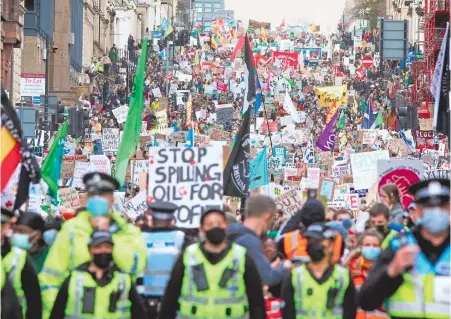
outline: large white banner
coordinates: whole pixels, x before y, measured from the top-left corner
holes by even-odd
[[[389,154],[388,150],[380,150],[382,151],[365,152],[352,154],[350,155],[354,188],[356,190],[364,189],[368,189],[372,187],[378,180],[377,169],[377,161],[380,159],[389,159]]]
[[[159,199],[177,204],[178,208],[176,215],[176,226],[184,228],[198,228],[200,225],[200,218],[203,211],[210,208],[221,208],[223,196],[223,149],[215,147],[203,148],[166,148],[157,147],[149,149],[149,180],[147,201],[151,202]]]

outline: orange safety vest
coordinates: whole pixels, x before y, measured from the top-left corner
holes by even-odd
[[[390,317],[385,310],[381,307],[372,311],[365,311],[359,307],[358,307],[356,312],[356,316],[355,319],[389,319]],[[365,280],[366,279],[362,276],[356,276],[354,277],[353,278],[353,282],[356,290],[358,293]]]
[[[302,236],[301,232],[298,230],[285,234],[284,239],[284,253],[287,259],[292,259],[298,257],[307,257],[308,255],[307,250],[307,246],[308,242],[306,238]],[[336,235],[334,242],[333,263],[339,263],[341,256],[343,242],[342,237],[338,232]]]

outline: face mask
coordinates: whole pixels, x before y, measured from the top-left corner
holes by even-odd
[[[442,209],[439,207],[430,207],[423,210],[424,213],[422,219],[421,224],[426,230],[432,234],[438,234],[444,232],[449,226],[449,215],[447,211]]]
[[[376,260],[379,256],[381,252],[381,248],[377,247],[362,247],[362,255],[365,259],[370,260]]]
[[[206,237],[208,241],[212,243],[214,245],[218,245],[223,242],[226,236],[226,231],[224,228],[216,227],[205,232]]]
[[[376,230],[383,235],[384,235],[386,230],[385,225],[378,225],[374,227],[376,228]]]
[[[32,244],[30,241],[30,236],[31,235],[14,233],[12,236],[11,244],[16,247],[26,250],[27,250],[31,249],[32,245]]]
[[[105,269],[109,267],[113,259],[112,254],[113,253],[101,253],[99,254],[94,254],[93,257],[93,261],[95,265],[101,269]]]
[[[53,244],[58,233],[58,230],[54,229],[52,229],[45,231],[43,234],[43,239],[45,243],[49,246],[50,246]]]
[[[93,217],[105,216],[108,214],[109,206],[109,201],[103,198],[98,196],[90,197],[87,201],[87,206],[86,204],[87,209]]]
[[[313,262],[316,262],[321,260],[325,257],[325,253],[324,248],[320,243],[314,242],[316,243],[308,243],[307,248],[307,252],[310,258]]]

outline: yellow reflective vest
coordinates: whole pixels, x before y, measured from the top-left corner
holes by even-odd
[[[91,214],[87,211],[82,211],[76,217],[65,222],[49,252],[46,259],[42,270],[39,274],[43,304],[43,319],[48,319],[60,286],[71,270],[75,270],[78,266],[91,260],[88,249],[88,241],[93,231],[92,227],[89,220]],[[115,244],[113,250],[113,259],[118,268],[125,272],[135,275],[143,271],[146,265],[147,249],[140,230],[132,224],[126,222],[122,217],[115,215],[111,215],[112,220],[117,224],[117,231],[112,231],[112,237]]]
[[[326,282],[319,284],[315,278],[310,274],[306,264],[304,264],[292,270],[292,283],[294,290],[294,301],[296,313],[296,319],[316,318],[317,319],[341,319],[343,316],[343,309],[344,295],[350,284],[350,279],[349,270],[335,264],[332,274]],[[336,296],[334,300],[333,307],[327,308],[329,289],[336,289]]]
[[[8,274],[8,278],[12,284],[17,296],[19,303],[22,308],[22,311],[25,317],[27,307],[26,298],[22,286],[22,271],[26,262],[27,252],[24,250],[17,247],[12,246],[10,251],[4,258],[4,264],[5,270]]]
[[[200,244],[196,243],[186,248],[183,257],[183,262],[185,266],[185,270],[181,290],[181,294],[179,299],[180,309],[178,319],[193,319],[197,318],[208,319],[232,319],[245,318],[248,313],[248,303],[244,278],[246,248],[233,243],[227,255],[218,263],[214,265],[207,260],[200,248]],[[208,283],[208,287],[199,291],[196,282],[196,276],[202,277]],[[200,271],[200,264],[205,271]],[[256,289],[261,289],[261,287],[256,287]]]
[[[123,319],[131,317],[131,304],[129,300],[129,295],[131,287],[131,278],[130,274],[115,271],[111,282],[104,286],[99,286],[89,272],[76,270],[71,273],[71,277],[69,281],[68,292],[68,297],[65,314],[65,319],[96,319],[100,318],[105,319]],[[94,290],[93,297],[96,299],[93,301],[84,299],[84,294],[87,289]],[[92,303],[91,309],[85,307],[84,302]]]

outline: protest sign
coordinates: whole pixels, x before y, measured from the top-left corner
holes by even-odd
[[[324,196],[326,197],[328,201],[332,201],[334,196],[335,184],[336,184],[334,180],[332,179],[323,178],[320,183],[319,190],[319,195]]]
[[[139,179],[140,173],[144,170],[146,170],[146,172],[149,168],[149,161],[147,160],[135,160],[134,163],[133,177],[132,181],[133,183],[138,185],[139,183]]]
[[[285,167],[286,163],[286,154],[287,152],[285,147],[273,147],[272,152],[272,157],[271,159],[272,167],[277,169]]]
[[[107,156],[103,155],[91,155],[90,158],[90,164],[89,171],[94,172],[101,172],[110,175],[111,173],[111,166],[110,161]]]
[[[146,136],[150,135],[148,131],[147,130],[147,123],[146,121],[142,121],[141,128],[140,136]]]
[[[162,110],[155,113],[155,117],[157,118],[157,125],[151,129],[151,131],[153,134],[157,133],[159,134],[166,135],[168,127],[168,121],[167,114],[166,110]]]
[[[214,147],[204,148],[164,148],[156,147],[149,150],[149,168],[148,203],[159,199],[171,202],[177,205],[178,209],[175,215],[176,219],[176,226],[184,228],[198,228],[200,224],[200,216],[205,209],[215,207],[219,208],[222,207],[223,190],[223,149]]]
[[[319,186],[319,180],[310,179],[305,177],[304,176],[301,180],[301,181],[300,185],[303,190],[308,189],[317,189]]]
[[[274,201],[275,201],[278,210],[282,211],[284,215],[294,215],[297,211],[301,209],[303,205],[301,198],[299,195],[299,191],[295,190],[291,190],[289,191],[284,193],[276,197]]]
[[[406,209],[411,202],[412,202],[414,198],[408,191],[408,187],[412,184],[418,182],[423,174],[423,162],[420,160],[410,160],[406,159],[398,160],[390,159],[392,160],[379,160],[377,163],[377,169],[379,180],[378,189],[380,194],[381,187],[386,184],[395,184],[399,190],[401,202]]]
[[[175,143],[185,143],[188,135],[188,132],[186,131],[177,131],[179,132],[175,132],[171,135],[172,139],[172,142]]]
[[[35,212],[40,212],[41,210],[41,206],[46,204],[46,202],[43,194],[46,194],[47,190],[44,190],[45,186],[40,184],[32,184],[31,182],[29,189],[28,207],[28,211]]]
[[[377,130],[364,130],[363,133],[363,139],[362,144],[366,144],[369,145],[375,143],[376,140],[378,135],[377,132]]]
[[[314,167],[308,167],[307,172],[307,178],[311,180],[317,181],[317,182],[319,186],[320,176],[320,168]]]
[[[353,194],[358,194],[359,196],[359,198],[364,198],[366,197],[368,193],[368,189],[356,190],[354,188],[350,188],[350,193]]]
[[[379,150],[381,151],[376,151],[352,154],[350,155],[354,188],[355,190],[364,189],[368,189],[377,182],[377,161],[381,159],[389,159],[389,154],[387,150]]]
[[[434,170],[425,170],[423,174],[424,179],[433,179],[438,178],[445,179],[449,179],[451,178],[450,169],[438,169]]]
[[[72,178],[74,174],[75,162],[62,161],[61,178],[64,179],[68,179]]]
[[[69,187],[65,188],[60,188],[58,191],[58,197],[60,202],[60,206],[63,206],[68,209],[74,209],[78,207],[79,207],[79,198],[78,193],[74,187]]]
[[[332,177],[339,177],[347,175],[351,175],[351,166],[350,164],[346,164],[344,165],[334,165],[332,168]]]
[[[145,191],[141,191],[134,197],[124,203],[123,202],[123,207],[126,213],[130,219],[134,220],[140,215],[144,214],[147,210],[146,193]]]
[[[334,101],[336,102],[336,106],[343,106],[347,105],[347,85],[339,85],[335,86],[321,87],[317,88],[315,92],[317,97],[319,106],[322,107],[331,107]]]
[[[117,128],[104,128],[103,131],[102,145],[104,151],[117,152],[119,145],[120,140],[119,139],[119,129]]]
[[[359,209],[360,200],[358,194],[345,194],[345,198],[344,203],[345,201],[345,207],[343,208],[349,209],[355,211]]]
[[[116,119],[119,124],[120,124],[124,123],[127,117],[128,112],[128,108],[129,109],[127,105],[124,105],[122,106],[112,110],[112,112]]]
[[[72,185],[72,186],[76,188],[80,188],[84,189],[83,177],[85,174],[89,172],[90,167],[90,163],[88,162],[76,161],[75,163],[73,180]]]
[[[214,128],[215,129],[211,129],[210,132],[209,136],[211,140],[215,140],[218,141],[223,140],[227,140],[231,138],[231,134],[229,132],[222,130],[221,130]]]
[[[279,131],[278,130],[278,125],[277,121],[271,121],[273,122],[269,122],[269,130],[271,133]],[[261,126],[261,133],[265,135],[268,128],[267,122],[263,122],[263,124]]]
[[[292,67],[297,68],[299,54],[296,52],[291,53],[285,52],[279,52],[275,51],[277,52],[273,52],[273,60],[276,64],[277,60],[279,60],[281,64],[283,70],[284,70],[289,67]]]
[[[225,104],[223,105],[218,105],[216,108],[216,123],[220,125],[226,125],[227,123],[231,123],[233,118],[233,106],[230,104]]]
[[[159,98],[163,96],[162,95],[160,90],[157,86],[157,88],[152,89],[152,94],[153,94],[155,98]]]

